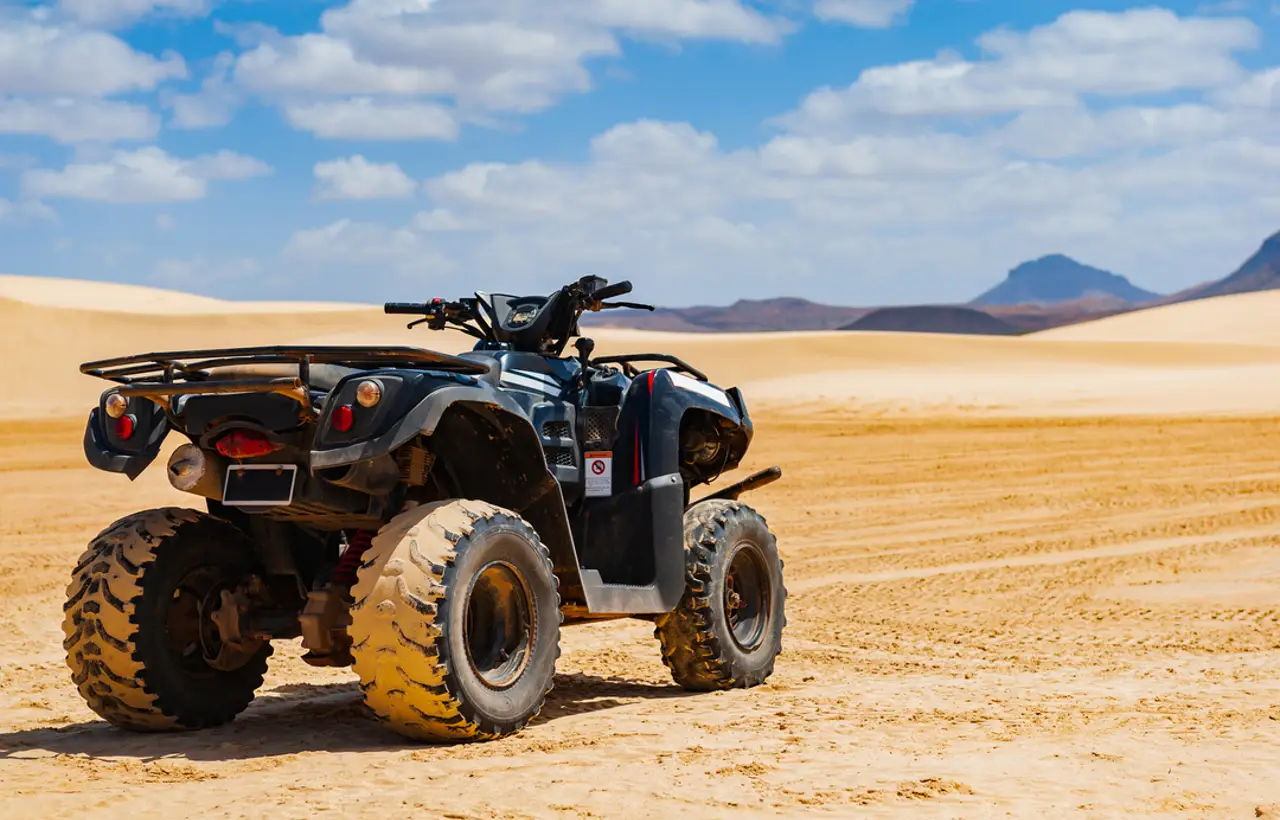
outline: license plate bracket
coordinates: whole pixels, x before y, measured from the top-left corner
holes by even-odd
[[[223,504],[235,507],[282,507],[292,504],[297,482],[298,466],[291,464],[253,464],[249,465],[235,465],[228,467],[224,483]]]

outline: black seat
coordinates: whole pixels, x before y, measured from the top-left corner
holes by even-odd
[[[229,380],[275,378],[295,378],[299,376],[299,366],[295,364],[260,364],[256,365],[239,365],[215,368],[210,371],[210,378],[214,380]],[[329,392],[344,378],[362,372],[354,368],[327,364],[315,364],[310,366],[309,377],[310,387],[314,390]]]

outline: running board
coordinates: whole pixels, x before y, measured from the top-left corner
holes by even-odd
[[[774,466],[765,470],[760,471],[736,483],[703,498],[689,505],[691,507],[697,504],[712,500],[738,500],[742,494],[763,487],[780,479],[782,475],[781,467]]]
[[[630,519],[627,526],[633,530],[632,549],[643,543],[652,550],[655,574],[654,583],[643,585],[626,585],[606,582],[597,569],[580,565],[578,571],[587,610],[592,617],[647,615],[669,612],[678,604],[685,591],[685,558],[683,509],[684,485],[679,473],[652,478],[624,494],[628,500],[615,495],[611,501],[613,505],[626,500],[639,505],[640,515]],[[601,509],[606,519],[612,521],[618,512]],[[619,540],[618,548],[625,549],[629,546]],[[607,532],[596,537],[611,537]]]

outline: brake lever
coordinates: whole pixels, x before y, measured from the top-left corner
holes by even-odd
[[[600,308],[601,310],[610,309],[631,309],[644,310],[652,312],[656,310],[654,306],[645,304],[626,302],[603,303]]]

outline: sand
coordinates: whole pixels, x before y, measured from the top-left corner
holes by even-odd
[[[134,483],[88,469],[79,447],[84,413],[103,385],[75,372],[86,358],[149,349],[244,343],[375,340],[463,349],[464,339],[413,332],[375,310],[149,315],[0,301],[7,391],[0,403],[0,817],[295,817],[316,814],[480,818],[869,816],[920,817],[1280,817],[1280,518],[1280,429],[1275,422],[1280,349],[1267,331],[1273,300],[1233,298],[1236,320],[1208,338],[1191,305],[1167,309],[1172,327],[1137,313],[1122,340],[1112,319],[1071,329],[1074,338],[1005,339],[833,333],[714,336],[599,331],[600,350],[674,350],[725,384],[741,384],[755,412],[757,435],[744,470],[780,463],[786,479],[749,497],[778,533],[791,593],[784,653],[768,685],[744,692],[689,696],[670,684],[647,624],[627,621],[566,629],[556,688],[541,719],[515,738],[481,746],[433,747],[402,742],[364,717],[350,670],[315,670],[301,663],[297,641],[280,644],[260,697],[234,725],[200,733],[148,737],[121,733],[96,720],[76,695],[61,657],[60,608],[68,574],[85,541],[121,514],[168,503],[191,504],[153,470]]]
[[[231,301],[150,287],[106,282],[0,274],[0,299],[50,307],[139,314],[162,314],[175,313],[206,315],[254,313],[314,312],[335,310],[346,311],[356,306],[345,303],[311,302],[255,302]]]
[[[1192,342],[1213,344],[1280,345],[1280,291],[1223,296],[1143,310],[1086,323],[1041,331],[1034,336],[1040,339],[1127,342]]]

